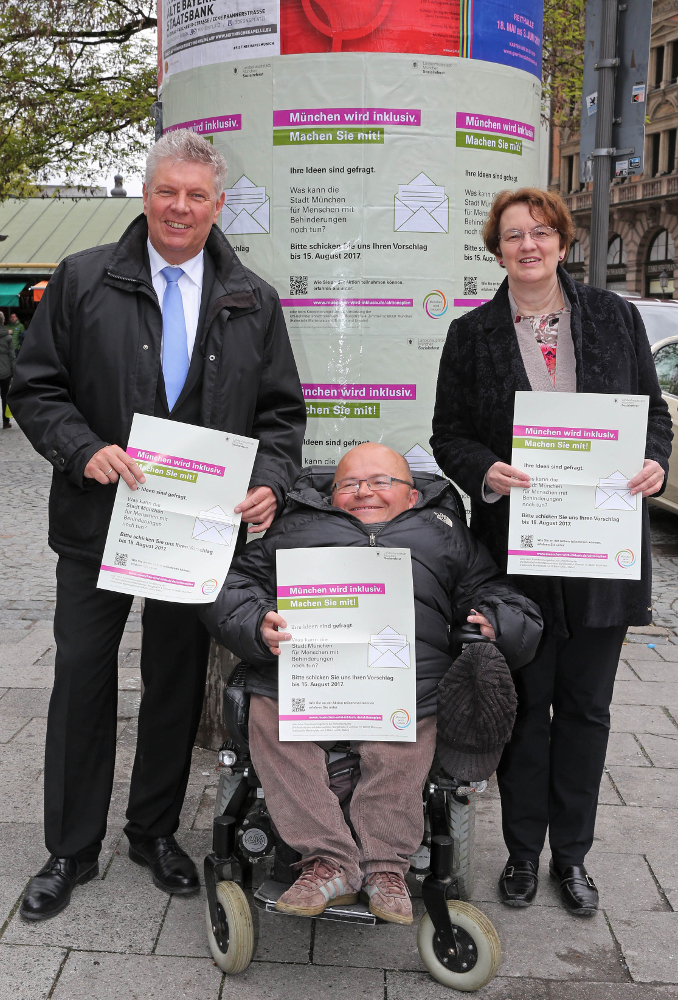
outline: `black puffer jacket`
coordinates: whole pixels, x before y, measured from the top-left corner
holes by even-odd
[[[447,480],[426,474],[414,476],[420,495],[416,506],[395,517],[376,534],[352,515],[328,504],[328,495],[335,469],[328,467],[304,470],[287,498],[287,510],[262,539],[249,543],[244,553],[235,559],[218,599],[200,614],[212,635],[249,664],[247,689],[251,693],[277,698],[277,662],[261,639],[260,626],[265,613],[276,608],[276,549],[283,548],[375,546],[411,549],[414,582],[418,718],[435,714],[437,686],[458,651],[450,643],[450,626],[463,623],[472,607],[486,615],[497,633],[497,644],[513,670],[532,660],[541,634],[542,625],[538,607],[505,581],[484,545],[478,543],[457,513],[464,510]]]

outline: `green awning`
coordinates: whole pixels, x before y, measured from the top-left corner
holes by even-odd
[[[19,295],[27,285],[26,281],[4,281],[0,280],[0,307],[18,307],[20,304]]]

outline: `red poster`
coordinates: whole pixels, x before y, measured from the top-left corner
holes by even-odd
[[[281,54],[348,51],[401,52],[446,56],[459,56],[460,0],[281,0]]]

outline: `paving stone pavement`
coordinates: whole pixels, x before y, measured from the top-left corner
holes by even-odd
[[[209,957],[204,928],[204,892],[193,900],[167,896],[154,888],[146,872],[129,861],[122,832],[139,700],[140,608],[133,605],[120,653],[118,764],[99,879],[75,891],[70,908],[56,918],[38,926],[23,922],[16,911],[27,880],[45,860],[42,832],[42,748],[55,653],[52,632],[55,557],[46,544],[46,507],[50,471],[15,427],[0,439],[0,1000],[330,1000],[444,1000],[452,994],[426,974],[416,950],[416,929],[387,925],[366,929],[258,913],[258,947],[252,966],[238,978],[224,978]],[[498,902],[496,879],[505,859],[496,786],[493,782],[478,805],[475,902],[496,925],[504,953],[498,977],[480,993],[490,1000],[678,1000],[678,518],[655,510],[652,515],[655,556],[655,621],[667,635],[630,635],[623,649],[615,691],[609,752],[601,790],[596,839],[588,863],[600,886],[602,909],[591,921],[570,917],[561,907],[553,884],[543,878],[535,905],[529,910],[509,910]],[[196,749],[178,838],[198,864],[209,849],[211,814],[216,782],[214,753]]]

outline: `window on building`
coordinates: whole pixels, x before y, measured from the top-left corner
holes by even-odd
[[[671,42],[671,70],[670,79],[675,80],[678,76],[678,39]]]
[[[668,132],[668,161],[667,170],[669,174],[675,173],[676,167],[676,146],[677,130],[673,129]]]
[[[654,133],[651,137],[651,176],[655,177],[659,172],[660,137],[660,133]]]
[[[571,245],[566,261],[564,263],[565,269],[571,274],[573,278],[579,281],[583,281],[585,276],[585,257],[583,248],[580,242],[575,240]]]
[[[573,180],[574,158],[573,156],[567,156],[567,191],[568,193],[572,192],[573,188]]]
[[[662,45],[655,48],[655,65],[654,86],[659,88],[664,78],[664,46]]]
[[[611,239],[608,246],[607,261],[607,274],[606,287],[611,290],[618,291],[626,291],[627,255],[622,239],[619,235],[614,235]]]
[[[672,236],[666,229],[661,229],[654,238],[650,246],[645,267],[646,287],[646,293],[647,297],[664,298],[673,298],[674,285],[673,280],[675,248]]]
[[[662,261],[674,258],[674,242],[670,233],[664,229],[659,232],[651,244],[649,258],[650,262],[658,261]]]
[[[614,235],[611,240],[608,247],[607,262],[608,266],[627,264],[627,254],[622,240],[620,236]]]
[[[585,258],[584,257],[584,252],[581,243],[576,239],[572,244],[569,251],[566,263],[569,264],[580,264],[583,266]]]

